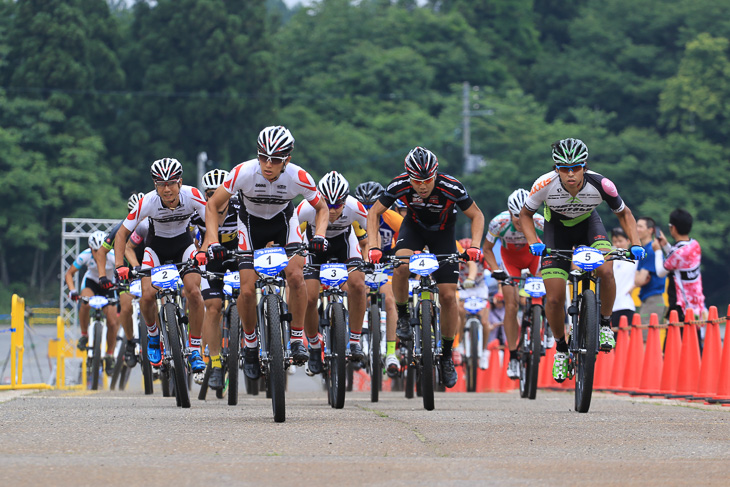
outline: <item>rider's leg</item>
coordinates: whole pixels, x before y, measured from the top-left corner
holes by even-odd
[[[247,347],[254,348],[258,348],[258,342],[255,334],[257,317],[255,283],[257,278],[254,269],[242,269],[239,271],[240,277],[240,293],[236,304],[238,308],[239,315],[241,319],[243,330],[246,336],[245,342]]]
[[[140,309],[147,327],[148,335],[153,336],[158,336],[159,331],[156,324],[157,316],[156,291],[152,286],[150,277],[144,277],[141,279],[142,291],[142,295],[140,299]]]
[[[454,283],[438,283],[439,295],[439,299],[441,310],[441,318],[440,322],[443,347],[443,357],[451,357],[451,349],[459,323],[459,315],[456,294],[457,285]]]
[[[119,320],[124,330],[125,337],[128,341],[132,341],[134,339],[134,335],[132,315],[133,294],[126,292],[119,295],[120,307]]]
[[[596,274],[600,279],[601,317],[610,317],[611,316],[616,294],[616,287],[613,269],[613,261],[608,261],[596,269]]]
[[[208,347],[210,357],[220,356],[221,348],[222,333],[220,324],[222,316],[222,299],[215,297],[204,300],[205,311],[205,315],[203,323],[203,335]]]
[[[190,329],[189,334],[190,347],[191,351],[200,351],[205,308],[200,288],[201,276],[198,272],[189,272],[182,277],[185,286],[188,312],[189,325]]]
[[[90,307],[86,302],[82,302],[79,309],[79,325],[80,323],[81,334],[85,336],[88,335],[88,330],[90,318]],[[90,297],[94,295],[93,291],[89,288],[85,288],[80,291],[80,296]]]
[[[546,317],[555,338],[558,342],[565,339],[565,310],[566,288],[566,280],[560,277],[552,278],[544,278],[544,284],[546,289],[545,304],[545,311]]]
[[[320,281],[317,279],[305,279],[307,290],[307,305],[304,323],[304,327],[307,331],[307,338],[311,348],[316,349],[322,348],[319,340],[318,331],[319,316],[318,311],[318,301],[320,289]],[[309,330],[315,330],[312,332]]]
[[[119,327],[119,322],[116,307],[116,305],[109,305],[104,308],[104,310],[107,320],[107,337],[106,335],[107,342],[106,355],[114,355]]]
[[[304,257],[295,254],[290,260],[285,270],[287,285],[288,304],[292,317],[291,323],[292,335],[294,330],[306,330],[307,336],[314,336],[318,331],[318,326],[311,324],[305,329],[305,315],[307,308],[308,290],[303,275],[303,268],[305,261]]]

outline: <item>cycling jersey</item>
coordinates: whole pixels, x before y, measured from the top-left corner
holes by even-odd
[[[587,170],[584,173],[583,186],[575,196],[571,196],[563,185],[557,172],[553,171],[545,174],[536,180],[526,201],[525,206],[530,212],[536,212],[543,203],[545,204],[545,221],[559,223],[566,227],[571,227],[587,219],[595,209],[602,201],[606,201],[614,213],[622,212],[625,205],[612,181],[593,171]]]
[[[295,164],[288,163],[285,169],[275,181],[269,181],[263,176],[260,169],[260,163],[256,158],[242,163],[233,168],[224,181],[222,185],[231,195],[238,191],[241,202],[241,206],[249,215],[259,218],[268,220],[285,210],[295,196],[302,195],[313,207],[317,204],[321,197],[310,174]]]
[[[334,222],[329,221],[325,236],[327,240],[350,231],[350,229],[354,229],[357,239],[361,241],[367,237],[366,229],[367,227],[367,211],[361,203],[352,196],[348,196],[345,201],[345,205],[341,214]],[[305,230],[307,225],[314,227],[316,222],[316,211],[314,207],[306,201],[302,201],[298,206],[296,211],[301,230]]]
[[[426,200],[422,199],[412,186],[408,174],[404,172],[392,180],[385,191],[378,200],[384,207],[389,208],[397,199],[405,203],[408,210],[405,218],[417,224],[425,230],[434,231],[444,230],[448,227],[453,227],[456,221],[456,205],[464,212],[473,205],[473,201],[462,184],[456,179],[449,175],[441,173],[437,174],[433,190]]]
[[[502,249],[513,250],[520,250],[528,244],[524,233],[517,230],[513,224],[511,215],[508,211],[504,211],[496,216],[489,224],[486,239],[492,243],[496,243],[497,239],[501,240]],[[545,219],[540,215],[536,213],[533,216],[534,226],[538,237],[542,237],[544,229]]]
[[[98,282],[99,278],[97,265],[93,257],[91,249],[88,248],[81,252],[73,262],[73,266],[78,270],[80,270],[86,266],[86,272],[82,279],[82,284],[81,288],[85,287],[86,280],[92,280]],[[105,267],[107,276],[114,276],[115,265],[114,254],[113,250],[106,254],[106,265]]]
[[[228,205],[227,212],[222,222],[219,222],[218,239],[223,246],[230,250],[235,250],[238,243],[238,218],[240,210],[240,201],[237,195],[233,195],[230,199]],[[201,215],[197,213],[191,218],[191,225],[197,228],[200,234],[200,241],[204,240],[206,230],[204,218],[205,214]]]
[[[198,189],[187,185],[181,185],[178,205],[173,209],[165,207],[156,191],[149,192],[142,198],[124,222],[124,226],[132,232],[145,217],[149,218],[149,237],[158,237],[168,239],[187,233],[189,222],[196,210],[199,214],[204,214],[206,202],[203,196]]]
[[[672,302],[676,295],[676,301],[685,313],[688,308],[692,308],[698,319],[706,309],[700,269],[701,257],[701,246],[696,240],[692,239],[688,241],[678,241],[670,250],[664,261],[664,268],[668,271],[672,271],[668,293]]]

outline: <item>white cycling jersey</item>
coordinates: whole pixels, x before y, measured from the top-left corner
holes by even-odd
[[[73,262],[73,265],[78,271],[85,267],[87,269],[82,279],[82,283],[89,279],[98,282],[99,278],[98,269],[97,265],[93,257],[91,249],[89,248],[81,252]],[[106,263],[105,267],[107,276],[114,276],[115,267],[114,250],[108,252],[106,256]]]
[[[149,220],[146,218],[139,223],[130,237],[130,239],[135,245],[139,245],[143,243],[147,236],[149,232]]]
[[[149,192],[142,198],[124,222],[124,227],[133,232],[141,221],[148,217],[153,236],[165,238],[172,238],[187,232],[190,219],[196,211],[204,215],[206,202],[204,197],[197,188],[185,185],[181,185],[178,206],[173,209],[165,207],[156,191]]]
[[[245,211],[252,216],[268,220],[284,210],[296,196],[301,195],[313,206],[317,204],[321,196],[311,175],[306,171],[294,164],[288,163],[282,174],[275,181],[269,181],[262,175],[258,158],[241,163],[232,169],[222,185],[231,195],[239,191],[242,196],[241,204],[245,207]]]
[[[346,197],[345,206],[340,216],[333,222],[329,222],[325,236],[329,239],[347,232],[354,225],[356,225],[355,232],[358,239],[363,238],[367,225],[367,211],[361,203],[351,196]],[[296,210],[298,219],[300,223],[308,223],[316,232],[316,211],[314,207],[306,201],[302,201],[298,206]]]

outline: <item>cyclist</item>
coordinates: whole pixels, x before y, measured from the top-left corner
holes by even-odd
[[[102,246],[105,235],[103,231],[96,231],[89,236],[88,241],[89,247],[80,253],[76,258],[65,274],[65,281],[69,289],[69,298],[74,301],[78,300],[80,296],[90,297],[95,295],[106,296],[112,296],[113,281],[106,290],[101,285],[96,260]],[[115,364],[114,352],[118,327],[116,307],[107,305],[104,309],[107,320],[107,348],[104,362],[107,375],[111,375]],[[79,310],[79,322],[81,330],[81,336],[76,346],[82,351],[86,350],[88,342],[88,331],[90,316],[90,306],[83,301]],[[80,294],[75,288],[73,278],[74,274],[85,267],[86,271],[82,279],[81,290]],[[114,264],[114,254],[112,253],[106,256],[103,266],[113,272]]]
[[[137,362],[137,358],[135,352],[136,345],[134,339],[134,335],[132,315],[133,306],[132,308],[133,297],[129,292],[122,290],[119,294],[119,303],[120,307],[119,318],[121,325],[124,330],[126,339],[124,360],[128,367],[133,367]],[[106,259],[108,254],[113,250],[115,238],[119,229],[123,224],[125,220],[120,220],[106,235],[102,246],[94,256],[99,274],[99,280],[100,286],[104,289],[108,289],[112,287],[112,282],[106,277],[106,270],[101,265]],[[128,213],[133,211],[138,202],[145,194],[140,192],[131,194],[128,200]],[[144,248],[140,247],[136,252],[137,263],[131,265],[138,266],[142,258]],[[125,249],[125,258],[127,262],[131,262],[128,252]],[[129,241],[135,240],[134,233]]]
[[[397,378],[400,368],[400,363],[395,354],[396,344],[396,330],[397,314],[391,282],[389,281],[381,286],[380,291],[383,295],[384,306],[386,313],[386,353],[385,364],[387,373],[390,378]],[[379,242],[378,246],[382,249],[383,255],[393,255],[394,247],[403,218],[400,214],[393,210],[387,208],[380,218],[379,235]],[[355,192],[355,198],[362,203],[365,209],[369,210],[381,195],[385,192],[385,188],[378,182],[370,181],[358,185]]]
[[[489,290],[486,283],[485,268],[485,262],[483,258],[476,261],[462,262],[459,266],[458,291],[459,303],[459,336],[464,338],[464,332],[466,320],[465,300],[472,297],[488,300],[489,296]],[[483,337],[484,341],[480,346],[485,347],[489,328],[489,306],[487,306],[479,312],[478,316],[484,330]],[[461,338],[459,345],[454,351],[454,359],[455,365],[461,365],[461,357],[465,352],[463,340]],[[457,248],[461,247],[462,249],[471,248],[472,243],[470,238],[463,238],[458,241]]]
[[[202,215],[205,211],[205,199],[198,189],[182,184],[183,167],[175,158],[164,158],[153,162],[150,172],[155,185],[155,190],[147,193],[130,213],[117,234],[114,244],[117,277],[124,280],[129,278],[129,264],[125,264],[123,255],[128,237],[144,219],[148,218],[149,232],[146,239],[142,269],[150,269],[167,262],[181,262],[194,257],[199,265],[205,264],[205,253],[197,253],[192,237],[188,229],[189,221],[196,211]],[[181,273],[188,308],[189,328],[189,348],[191,352],[188,360],[196,382],[201,384],[205,369],[200,350],[204,308],[200,287],[201,278],[199,269],[192,267]],[[152,366],[159,366],[162,359],[157,318],[156,291],[152,286],[150,277],[143,277],[140,307],[148,332],[148,356]]]
[[[310,257],[311,264],[321,264],[333,259],[341,263],[354,263],[362,261],[362,253],[367,242],[366,224],[367,210],[353,197],[349,195],[349,184],[343,176],[335,171],[330,171],[318,182],[318,189],[329,209],[329,221],[325,237],[329,244],[326,252]],[[349,339],[350,356],[355,361],[363,360],[363,353],[360,341],[367,296],[364,273],[359,270],[350,273],[345,286],[348,294],[348,307],[350,334]],[[305,318],[305,328],[311,329],[319,326],[318,301],[320,288],[319,271],[315,269],[305,271],[304,276],[307,288],[307,308]],[[296,211],[301,227],[308,239],[316,233],[316,209],[306,201],[301,201]],[[321,342],[316,337],[310,344],[308,369],[311,373],[316,374],[322,372]]]
[[[500,213],[490,221],[483,248],[485,259],[490,268],[494,270],[491,277],[499,281],[503,281],[509,277],[520,277],[522,269],[528,269],[533,276],[537,275],[540,264],[540,257],[533,255],[530,251],[522,226],[519,215],[529,195],[525,189],[520,188],[511,193],[507,200],[508,210]],[[519,286],[501,286],[505,309],[504,326],[510,357],[507,374],[510,379],[519,379],[519,361],[517,351],[519,339],[518,311],[519,303]],[[538,237],[542,237],[544,230],[544,219],[541,214],[534,213],[532,226]],[[501,244],[501,255],[504,269],[499,267],[493,249],[498,239]]]
[[[546,247],[560,249],[570,249],[578,245],[588,245],[600,249],[611,249],[604,226],[595,209],[602,201],[606,201],[629,237],[631,253],[637,261],[645,257],[645,250],[640,244],[634,216],[621,198],[613,182],[607,178],[587,169],[588,153],[586,145],[579,139],[570,138],[560,140],[552,144],[552,157],[555,169],[537,179],[520,213],[520,221],[532,255],[543,256]],[[565,339],[565,305],[566,283],[571,262],[547,256],[542,258],[542,274],[546,290],[546,317],[557,343],[552,376],[560,383],[569,377],[568,344]],[[615,338],[609,325],[615,296],[615,283],[611,261],[595,269],[601,280],[600,299],[601,328],[599,334],[600,350],[609,352],[615,345]],[[545,206],[544,243],[539,241],[534,225],[533,216],[543,202]]]
[[[456,253],[455,229],[456,207],[460,208],[471,221],[472,242],[481,242],[485,220],[481,211],[458,180],[446,174],[437,172],[438,160],[432,152],[422,147],[414,147],[404,160],[405,172],[393,179],[384,193],[373,206],[368,216],[369,240],[369,261],[378,264],[383,254],[377,243],[380,216],[397,200],[403,201],[408,209],[400,229],[396,247],[396,256],[408,256],[428,245],[430,252],[437,254]],[[458,278],[458,263],[442,265],[433,275],[438,286],[441,307],[442,355],[440,376],[446,387],[453,387],[458,379],[452,357],[452,347],[459,320],[456,296],[456,285]],[[408,301],[408,267],[404,265],[394,269],[393,286],[398,316],[397,333],[401,339],[407,339],[410,332]],[[481,249],[473,247],[466,250],[469,260],[475,261],[481,259]]]
[[[203,331],[208,347],[212,369],[208,384],[211,389],[221,389],[223,385],[223,375],[221,358],[220,354],[222,335],[220,324],[222,316],[223,290],[223,278],[209,279],[203,278],[202,283],[202,294],[205,305],[205,316],[203,326]],[[218,232],[218,241],[228,250],[236,250],[238,243],[238,216],[240,209],[240,204],[237,196],[233,195],[219,211],[219,216],[222,220]],[[210,198],[228,175],[228,170],[214,169],[203,175],[202,186],[206,200]],[[220,261],[211,260],[206,264],[206,269],[212,272],[221,272],[234,269],[228,265],[224,266]],[[190,223],[197,227],[204,238],[205,232],[205,226],[204,215],[195,214]]]
[[[202,249],[207,249],[210,260],[222,260],[225,255],[225,248],[218,243],[219,213],[233,193],[238,192],[241,204],[238,222],[238,245],[241,250],[263,249],[270,242],[280,246],[299,245],[302,241],[298,220],[291,200],[301,194],[316,210],[316,233],[310,241],[310,247],[316,253],[324,252],[328,246],[325,236],[330,213],[310,174],[298,166],[290,163],[291,155],[295,140],[289,130],[282,126],[269,126],[261,131],[257,139],[258,158],[243,162],[235,167],[209,200],[206,215],[206,234]],[[246,258],[239,264],[240,276],[240,294],[237,304],[244,331],[244,373],[250,380],[255,380],[261,375],[256,328],[255,272],[252,258]],[[307,293],[303,275],[304,257],[293,255],[285,269],[290,311],[292,315],[290,349],[295,363],[300,364],[308,360],[309,356],[303,342]],[[306,327],[306,334],[311,343],[316,344],[318,339],[318,323]]]
[[[400,200],[395,200],[393,207],[398,214],[403,218],[404,218],[407,212],[407,208],[404,202]]]

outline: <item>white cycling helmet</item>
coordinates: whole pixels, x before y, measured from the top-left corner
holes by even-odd
[[[556,165],[568,165],[585,164],[588,159],[588,152],[587,147],[582,140],[573,138],[566,138],[558,141],[552,144],[552,159]]]
[[[318,183],[318,189],[324,198],[326,203],[332,205],[344,202],[349,194],[349,184],[345,178],[342,175],[335,171],[331,171],[324,176]]]
[[[205,173],[202,179],[202,186],[204,190],[216,189],[222,184],[225,179],[229,174],[229,172],[224,170],[218,169],[214,169],[206,173]]]
[[[260,155],[272,157],[285,157],[289,155],[293,149],[295,140],[290,131],[283,126],[269,126],[260,131],[257,141],[257,148]]]
[[[90,248],[94,250],[98,250],[103,244],[106,237],[105,232],[101,231],[96,231],[89,236],[88,243]]]
[[[508,198],[507,203],[508,208],[510,213],[514,216],[518,216],[527,199],[529,195],[528,191],[524,189],[520,188],[511,193]]]
[[[153,180],[158,181],[168,181],[181,178],[183,174],[183,168],[181,164],[177,159],[171,158],[164,158],[153,162],[150,170]]]
[[[144,195],[144,193],[140,192],[138,193],[134,193],[129,197],[128,202],[128,211],[131,212],[138,203],[140,199],[142,199]]]

